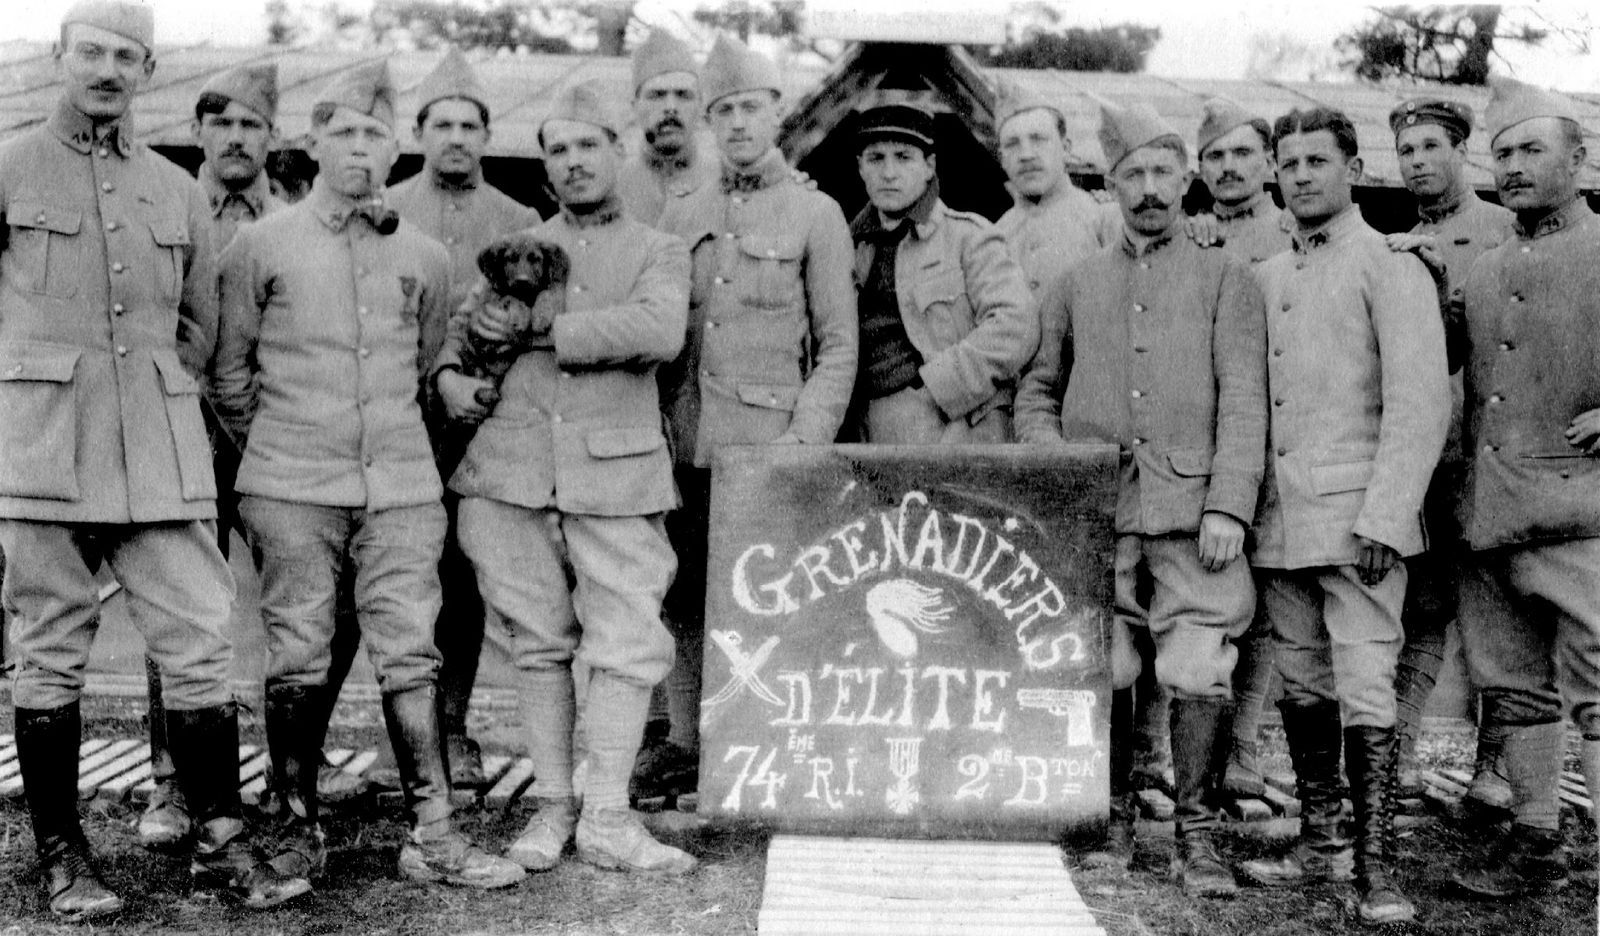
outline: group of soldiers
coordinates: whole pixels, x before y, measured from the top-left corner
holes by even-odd
[[[413,133],[426,158],[420,175],[386,189],[398,152],[394,86],[382,61],[344,71],[316,98],[308,149],[319,170],[308,194],[290,206],[271,195],[263,168],[277,128],[276,70],[252,65],[214,77],[196,101],[194,131],[206,157],[197,183],[132,137],[129,105],[155,67],[150,8],[123,0],[83,0],[66,13],[56,54],[63,98],[48,120],[0,150],[0,517],[19,762],[51,912],[74,919],[110,914],[123,904],[98,873],[76,812],[79,698],[98,611],[94,574],[108,565],[149,648],[156,793],[139,825],[142,840],[192,852],[195,878],[265,908],[309,891],[325,866],[323,736],[358,639],[368,644],[411,827],[398,859],[407,878],[490,888],[557,865],[568,847],[596,866],[672,876],[693,869],[695,857],[655,840],[627,807],[634,775],[691,774],[696,761],[711,456],[723,444],[1117,444],[1122,451],[1114,575],[1111,861],[1131,857],[1135,755],[1165,710],[1177,813],[1174,876],[1189,895],[1231,896],[1238,884],[1215,846],[1218,794],[1259,792],[1258,725],[1273,672],[1303,810],[1301,834],[1287,854],[1238,867],[1263,885],[1355,880],[1363,922],[1396,923],[1416,914],[1392,869],[1395,791],[1453,620],[1482,706],[1475,797],[1503,825],[1456,883],[1486,897],[1539,893],[1566,880],[1556,792],[1567,716],[1577,723],[1590,790],[1600,783],[1600,334],[1599,225],[1577,192],[1586,150],[1569,100],[1504,80],[1484,115],[1502,209],[1479,199],[1462,176],[1473,114],[1452,100],[1410,100],[1390,116],[1404,177],[1420,206],[1415,230],[1386,238],[1365,224],[1351,197],[1362,167],[1352,122],[1330,108],[1295,109],[1270,123],[1223,98],[1209,102],[1193,148],[1213,209],[1186,219],[1189,141],[1144,104],[1102,108],[1109,201],[1096,200],[1067,177],[1066,116],[1051,102],[1005,87],[997,114],[999,156],[1017,203],[996,225],[939,200],[937,121],[918,97],[888,93],[854,116],[857,166],[870,203],[852,222],[774,146],[785,107],[775,64],[725,36],[701,65],[682,42],[658,30],[634,53],[632,110],[644,143],[629,157],[620,105],[592,81],[566,88],[539,126],[538,143],[558,212],[545,221],[481,179],[492,114],[471,65],[451,51],[420,86]],[[506,638],[519,681],[536,810],[501,857],[454,828],[450,788],[484,781],[466,714],[487,619]],[[227,683],[233,583],[223,550],[238,530],[261,581],[272,829],[253,844],[238,801],[238,714]],[[540,243],[549,282],[531,307],[486,292],[479,254],[508,235]],[[491,378],[471,364],[478,345],[505,350],[508,367]]]

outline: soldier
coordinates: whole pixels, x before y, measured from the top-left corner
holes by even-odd
[[[272,141],[277,99],[276,64],[265,64],[227,71],[211,79],[201,90],[196,104],[192,131],[206,158],[196,176],[210,203],[214,242],[219,248],[229,242],[238,226],[284,206],[270,191],[263,167]],[[150,706],[149,722],[153,791],[137,828],[141,844],[149,848],[178,844],[192,829],[166,740],[159,667],[153,657],[145,657]],[[222,435],[209,408],[202,403],[212,444],[218,492],[218,546],[226,558],[232,530],[240,529],[233,487],[238,461],[238,449]]]
[[[419,87],[417,116],[413,133],[425,156],[422,171],[393,188],[385,201],[399,216],[444,245],[451,259],[451,293],[446,309],[455,311],[478,280],[476,259],[481,249],[496,238],[540,223],[540,216],[482,180],[481,159],[490,138],[490,113],[484,88],[459,49],[452,47]],[[442,720],[452,784],[459,787],[481,787],[486,783],[479,744],[467,735],[466,723],[484,637],[484,612],[472,567],[460,550],[456,533],[456,499],[447,493],[445,503],[450,521],[440,573],[444,603],[433,633],[442,657],[439,674]],[[435,426],[435,446],[441,477],[448,477],[461,457],[460,443]]]
[[[1418,222],[1409,233],[1388,236],[1392,249],[1419,249],[1425,244],[1443,264],[1446,296],[1463,284],[1476,257],[1512,237],[1512,212],[1481,199],[1466,182],[1464,169],[1473,116],[1468,105],[1441,99],[1426,98],[1407,101],[1389,113],[1402,180],[1418,201]],[[1459,539],[1453,511],[1467,471],[1461,444],[1462,383],[1460,376],[1452,377],[1452,418],[1443,456],[1435,471],[1423,508],[1431,549],[1408,562],[1410,581],[1403,617],[1405,641],[1396,671],[1402,787],[1417,787],[1415,745],[1425,707],[1443,662],[1447,629],[1455,620],[1457,573],[1453,546]],[[1486,806],[1494,816],[1510,804],[1510,789],[1498,765],[1501,739],[1495,726],[1480,726],[1475,771],[1465,801]]]
[[[1264,187],[1272,174],[1270,151],[1271,128],[1267,121],[1252,114],[1230,99],[1221,96],[1206,101],[1197,137],[1200,176],[1211,193],[1221,248],[1253,265],[1289,248],[1293,217],[1277,207]],[[1258,760],[1261,716],[1275,671],[1270,625],[1259,612],[1247,632],[1233,642],[1239,654],[1233,673],[1235,707],[1230,732],[1218,742],[1228,749],[1222,788],[1238,796],[1261,797],[1266,791]]]
[[[668,204],[717,181],[717,161],[700,153],[695,136],[702,124],[699,102],[697,67],[689,47],[666,30],[655,29],[633,55],[634,117],[643,130],[643,144],[637,156],[625,162],[618,179],[618,193],[629,216],[655,226]]]
[[[661,621],[661,606],[676,565],[662,517],[675,503],[670,458],[662,428],[655,369],[682,349],[687,312],[689,264],[683,243],[624,216],[614,188],[623,152],[600,88],[589,81],[565,91],[538,130],[548,174],[562,209],[534,233],[566,250],[572,263],[567,283],[545,316],[536,305],[533,324],[514,324],[491,305],[471,322],[480,338],[522,346],[492,409],[477,400],[486,383],[459,372],[460,336],[453,333],[439,359],[435,384],[451,417],[480,424],[450,485],[460,496],[460,535],[487,604],[513,631],[514,656],[523,684],[537,810],[506,854],[526,869],[552,869],[575,832],[579,858],[603,868],[676,875],[693,869],[694,857],[654,840],[628,807],[628,783],[644,731],[651,691],[672,666],[673,640]],[[572,787],[575,690],[572,668],[576,659],[589,668],[584,717],[588,762],[580,817]]]
[[[661,370],[662,399],[683,507],[674,529],[679,571],[665,605],[668,617],[691,635],[678,646],[697,655],[684,665],[694,684],[687,710],[698,712],[711,454],[720,444],[833,443],[841,425],[856,371],[857,329],[850,233],[837,202],[797,181],[775,142],[781,117],[778,73],[772,63],[728,36],[720,36],[701,73],[700,90],[721,155],[720,180],[670,204],[658,227],[681,237],[689,247],[694,272],[686,342],[682,355]],[[690,750],[698,751],[698,719],[690,719],[683,727],[693,731]]]
[[[316,773],[326,721],[326,687],[337,590],[347,562],[354,567],[355,607],[378,675],[383,709],[413,827],[399,857],[400,871],[414,879],[484,887],[508,886],[524,875],[513,863],[485,854],[452,827],[449,781],[442,754],[435,686],[440,656],[431,636],[440,605],[438,566],[448,521],[419,403],[421,378],[442,341],[450,285],[447,250],[384,207],[382,185],[397,155],[392,88],[384,62],[350,69],[321,93],[313,109],[311,151],[321,169],[308,199],[240,230],[222,256],[222,318],[213,375],[217,411],[233,437],[244,441],[238,481],[240,509],[261,583],[261,610],[268,632],[265,720],[283,824],[272,866],[301,881],[320,874],[325,854],[317,807]]]
[[[1122,239],[1122,211],[1114,204],[1101,202],[1074,184],[1067,172],[1071,143],[1067,136],[1064,111],[1021,86],[1004,81],[1000,86],[996,109],[996,125],[1000,161],[1015,203],[996,223],[1019,262],[1035,305],[1071,265]],[[1135,738],[1134,779],[1141,785],[1163,787],[1170,760],[1167,741],[1168,699],[1150,672],[1153,667],[1142,667],[1136,686],[1114,693],[1112,720],[1119,725],[1137,725],[1129,729]],[[1153,660],[1154,649],[1141,629],[1135,636],[1144,659]],[[1113,825],[1114,835],[1122,826]]]
[[[1591,798],[1600,803],[1600,460],[1600,266],[1600,222],[1577,191],[1578,177],[1587,157],[1576,109],[1568,99],[1510,80],[1492,78],[1493,94],[1485,116],[1497,190],[1515,217],[1515,238],[1480,255],[1465,281],[1466,381],[1465,451],[1471,453],[1458,516],[1469,552],[1463,561],[1459,610],[1462,641],[1473,683],[1482,691],[1484,727],[1503,732],[1503,761],[1512,786],[1512,822],[1455,881],[1472,893],[1496,898],[1538,893],[1557,888],[1568,878],[1559,825],[1558,781],[1565,751],[1562,698],[1583,739],[1578,754]]]
[[[0,539],[9,562],[3,586],[15,663],[12,691],[19,764],[51,912],[73,920],[110,914],[123,904],[98,875],[77,815],[80,696],[99,611],[94,572],[106,563],[126,590],[131,614],[161,672],[168,746],[195,828],[192,866],[197,878],[216,878],[255,905],[270,905],[304,892],[306,882],[282,879],[251,859],[240,813],[237,710],[227,683],[231,646],[227,635],[234,582],[215,540],[216,493],[195,377],[212,353],[216,326],[216,273],[206,197],[185,173],[133,139],[128,117],[132,97],[154,72],[152,14],[148,6],[114,0],[87,0],[66,11],[54,55],[63,95],[50,119],[0,149]]]
[[[1036,302],[1071,265],[1105,247],[1121,242],[1123,216],[1115,204],[1103,204],[1073,183],[1067,172],[1071,144],[1066,135],[1066,118],[1060,109],[1018,85],[1004,84],[997,104],[996,127],[1000,158],[1015,204],[996,223],[1015,253]]]
[[[933,115],[914,103],[888,102],[863,111],[857,128],[858,168],[870,202],[852,222],[860,343],[854,407],[863,441],[882,444],[1003,443],[1011,440],[1012,404],[1017,378],[1038,347],[1038,317],[1020,271],[998,229],[977,215],[949,210],[939,198]]]
[[[1273,145],[1280,188],[1297,224],[1292,250],[1265,261],[1257,270],[1266,297],[1270,430],[1266,485],[1254,535],[1263,602],[1277,642],[1277,665],[1286,687],[1280,706],[1303,809],[1302,830],[1292,851],[1279,859],[1245,862],[1244,873],[1266,885],[1348,879],[1351,853],[1341,823],[1340,741],[1355,811],[1355,874],[1363,923],[1410,921],[1416,911],[1392,877],[1393,799],[1397,762],[1394,674],[1402,637],[1400,614],[1406,591],[1405,558],[1423,550],[1420,516],[1424,491],[1441,451],[1448,423],[1449,397],[1443,330],[1434,283],[1420,259],[1389,251],[1352,203],[1352,187],[1362,172],[1354,127],[1341,112],[1320,108],[1292,110],[1274,124]]]
[[[1123,239],[1070,269],[1046,297],[1042,346],[1017,395],[1017,427],[1023,443],[1048,444],[1085,440],[1114,442],[1124,451],[1117,507],[1115,687],[1131,686],[1140,661],[1131,651],[1130,627],[1147,628],[1154,641],[1156,678],[1171,694],[1170,732],[1177,793],[1176,832],[1182,847],[1172,866],[1188,895],[1232,896],[1238,888],[1212,843],[1216,825],[1214,752],[1232,714],[1233,641],[1250,625],[1256,596],[1243,546],[1261,482],[1266,431],[1263,299],[1247,264],[1225,252],[1198,247],[1184,232],[1180,200],[1189,180],[1184,143],[1148,106],[1102,107],[1101,142],[1125,223]],[[1112,743],[1113,818],[1124,841],[1132,841],[1131,738],[1126,722]]]

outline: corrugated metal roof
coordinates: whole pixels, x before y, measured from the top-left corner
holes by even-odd
[[[1405,84],[1305,83],[1169,78],[1156,75],[1009,70],[990,72],[1017,81],[1058,104],[1066,114],[1075,156],[1090,170],[1105,164],[1096,137],[1100,101],[1146,101],[1190,139],[1199,125],[1203,101],[1220,92],[1270,120],[1294,106],[1324,104],[1344,110],[1357,126],[1368,185],[1399,186],[1400,180],[1386,115],[1398,102],[1424,93],[1466,101],[1480,116],[1488,98],[1488,89]],[[135,106],[140,137],[155,145],[191,146],[189,124],[196,95],[208,77],[245,62],[276,60],[280,68],[280,132],[290,139],[306,131],[316,92],[332,75],[385,53],[287,49],[274,47],[230,48],[198,46],[159,49],[157,73]],[[484,58],[474,62],[489,93],[495,128],[489,155],[530,156],[537,154],[536,127],[557,92],[570,83],[595,77],[615,88],[620,100],[629,97],[630,65],[628,59],[591,56],[534,55]],[[55,104],[58,92],[48,44],[14,41],[0,44],[0,141],[42,121]],[[405,52],[386,54],[401,95],[401,114],[413,114],[415,88],[437,60],[438,53]],[[794,64],[782,70],[786,99],[795,101],[844,76],[822,67]],[[1481,132],[1469,139],[1469,182],[1484,188],[1491,186],[1487,140]],[[1575,95],[1588,135],[1600,138],[1600,95]],[[1596,145],[1581,183],[1586,190],[1600,189],[1600,147]],[[401,134],[404,147],[415,151],[409,134]]]

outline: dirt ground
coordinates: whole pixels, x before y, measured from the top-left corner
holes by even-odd
[[[664,840],[688,849],[703,861],[700,870],[680,881],[654,881],[593,869],[574,860],[509,890],[487,893],[402,882],[393,870],[404,831],[402,808],[394,798],[367,798],[331,809],[327,830],[331,852],[327,876],[313,894],[271,911],[253,912],[212,894],[190,892],[185,860],[145,851],[135,843],[136,804],[83,803],[86,828],[110,883],[126,898],[129,908],[112,922],[94,926],[57,924],[49,918],[35,865],[26,813],[20,801],[0,801],[0,936],[23,936],[90,933],[176,934],[432,936],[438,934],[730,934],[755,932],[768,836],[759,830],[710,828],[681,812],[646,817]],[[1247,887],[1236,901],[1187,901],[1163,874],[1172,845],[1157,824],[1141,824],[1140,862],[1131,873],[1074,867],[1074,883],[1109,936],[1335,936],[1369,931],[1353,919],[1354,894],[1348,887],[1323,886],[1271,891]],[[1400,877],[1421,910],[1416,924],[1384,929],[1386,935],[1445,934],[1452,936],[1589,936],[1596,933],[1595,836],[1571,820],[1565,831],[1574,857],[1574,882],[1556,896],[1501,904],[1466,900],[1449,887],[1449,875],[1483,838],[1447,817],[1431,813],[1408,825],[1400,844]],[[140,730],[136,703],[91,697],[85,703],[86,736],[135,736]],[[526,806],[508,810],[473,808],[461,813],[465,829],[491,847],[505,847],[526,821]],[[1251,857],[1281,846],[1288,823],[1233,827],[1224,843],[1231,858]],[[347,746],[382,746],[372,712],[341,711],[330,743]],[[1464,766],[1471,738],[1459,732],[1430,735],[1422,754],[1431,765]],[[260,725],[246,717],[245,740],[261,744]],[[10,731],[10,706],[0,706],[0,732]],[[1285,763],[1280,739],[1270,739],[1276,763]],[[493,747],[501,733],[485,731]]]

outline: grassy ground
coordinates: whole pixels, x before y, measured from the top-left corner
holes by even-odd
[[[698,855],[703,867],[682,881],[652,881],[590,868],[574,860],[509,890],[487,893],[401,882],[393,872],[405,822],[397,801],[372,799],[343,804],[330,813],[330,870],[314,894],[271,912],[251,912],[208,893],[190,893],[185,860],[143,851],[135,841],[136,807],[98,802],[84,803],[85,826],[112,884],[128,901],[128,909],[111,923],[90,928],[51,922],[33,862],[31,833],[20,801],[0,802],[0,936],[97,932],[140,934],[194,933],[263,936],[346,933],[397,936],[444,934],[729,934],[754,932],[759,908],[767,838],[755,829],[709,829],[683,813],[647,817],[662,838]],[[1353,891],[1331,886],[1274,891],[1247,889],[1234,901],[1197,903],[1184,899],[1163,875],[1172,842],[1156,826],[1144,826],[1139,867],[1132,872],[1074,869],[1075,884],[1110,936],[1229,936],[1334,936],[1367,931],[1353,920]],[[1578,873],[1576,882],[1554,897],[1501,904],[1466,901],[1450,890],[1447,878],[1482,838],[1466,834],[1453,820],[1430,818],[1410,827],[1401,842],[1400,875],[1422,910],[1417,924],[1384,930],[1396,936],[1427,933],[1454,936],[1590,936],[1596,932],[1595,837],[1572,822],[1566,830]],[[132,736],[141,731],[136,702],[99,698],[86,700],[86,736]],[[464,827],[487,845],[502,847],[515,837],[526,817],[524,806],[509,810],[474,809],[463,812]],[[373,706],[342,707],[330,742],[342,746],[381,746]],[[1461,766],[1467,759],[1470,737],[1449,733],[1430,737],[1422,753],[1430,763]],[[1282,844],[1261,833],[1288,834],[1288,826],[1227,836],[1227,853],[1236,858],[1255,856]],[[510,752],[515,726],[502,719],[479,728],[491,746]],[[247,718],[245,739],[260,744],[260,726]],[[0,706],[0,731],[9,731],[10,706]],[[1274,742],[1275,759],[1283,763],[1281,740]]]

